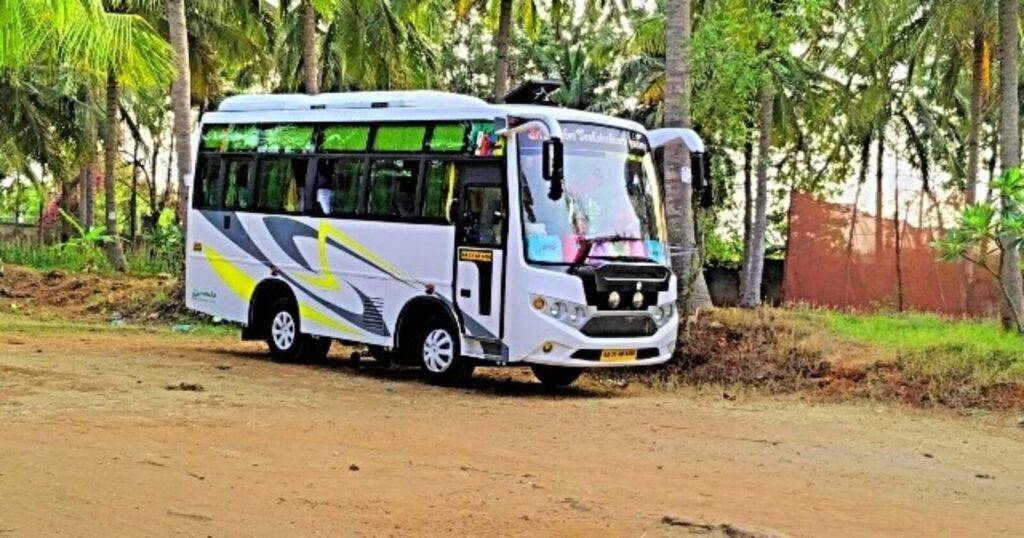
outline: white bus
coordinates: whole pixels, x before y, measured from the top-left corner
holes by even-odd
[[[248,95],[229,98],[202,119],[188,216],[186,278],[187,307],[243,325],[242,338],[266,340],[274,360],[322,360],[333,340],[367,345],[376,358],[417,363],[429,381],[449,385],[467,380],[476,365],[529,365],[541,383],[570,385],[584,368],[658,364],[671,358],[677,339],[676,280],[669,267],[662,187],[650,153],[653,147],[679,141],[696,153],[704,150],[694,132],[678,129],[647,132],[642,125],[608,116],[536,105],[493,105],[469,96],[425,91],[301,95]]]

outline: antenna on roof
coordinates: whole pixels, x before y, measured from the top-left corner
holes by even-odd
[[[521,84],[509,92],[504,97],[503,102],[507,104],[518,104],[551,105],[555,104],[550,100],[550,94],[560,89],[563,85],[561,81],[553,80],[530,80]]]

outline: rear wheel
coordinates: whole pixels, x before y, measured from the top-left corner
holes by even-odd
[[[449,321],[439,316],[433,316],[427,320],[413,350],[419,357],[422,371],[425,378],[428,382],[441,385],[457,385],[465,382],[471,377],[475,366],[471,361],[461,356],[460,343],[458,333]]]
[[[302,334],[300,330],[300,322],[296,305],[291,299],[286,297],[277,299],[271,306],[267,318],[267,341],[272,360],[276,362],[322,362],[326,357],[331,345],[331,339]]]
[[[578,368],[571,368],[543,365],[531,365],[531,369],[534,375],[544,386],[551,387],[566,387],[573,384],[579,378],[582,373],[582,369]]]

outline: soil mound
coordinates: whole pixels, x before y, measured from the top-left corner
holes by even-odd
[[[71,274],[61,271],[39,271],[28,268],[6,265],[0,274],[0,306],[6,310],[21,311],[45,317],[57,317],[87,321],[121,319],[128,321],[147,321],[176,319],[186,315],[182,302],[178,281],[172,277],[144,277],[121,275]]]

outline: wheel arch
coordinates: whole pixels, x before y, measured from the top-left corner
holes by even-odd
[[[250,298],[247,319],[247,324],[243,329],[243,339],[252,340],[265,339],[267,335],[265,329],[267,324],[262,322],[268,314],[267,310],[274,301],[282,297],[288,298],[297,304],[297,299],[294,291],[288,283],[278,278],[267,278],[260,282],[255,288]]]
[[[393,346],[396,350],[408,343],[409,339],[414,336],[417,325],[410,320],[422,319],[431,314],[440,314],[446,317],[457,332],[457,336],[461,335],[461,325],[458,317],[449,304],[437,297],[427,296],[419,296],[408,301],[403,307],[398,315],[394,332]]]

